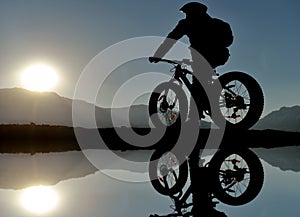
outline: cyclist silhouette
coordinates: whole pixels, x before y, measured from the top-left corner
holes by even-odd
[[[186,16],[184,19],[180,20],[173,30],[171,31],[152,57],[148,58],[150,62],[155,63],[159,61],[158,58],[161,58],[169,51],[176,41],[186,35],[189,39],[191,50],[191,56],[194,63],[196,59],[196,52],[200,53],[208,62],[213,69],[226,63],[230,55],[227,47],[230,46],[233,41],[232,31],[228,23],[212,17],[207,14],[207,6],[198,2],[191,2],[184,5],[180,9]],[[198,88],[202,88],[197,79],[193,75],[192,90],[192,97],[197,100],[197,92],[201,93]],[[202,73],[200,78],[204,81],[208,81],[212,74]],[[199,114],[201,118],[204,118],[202,108],[201,110],[201,105],[197,105]],[[195,63],[193,67],[193,73],[197,72],[196,65]]]

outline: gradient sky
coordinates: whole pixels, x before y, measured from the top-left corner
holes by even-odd
[[[53,0],[1,0],[0,15],[0,76],[0,88],[21,87],[20,74],[27,65],[40,62],[53,66],[59,73],[60,81],[53,91],[72,99],[76,83],[82,71],[92,58],[104,49],[120,41],[134,37],[145,36],[166,36],[169,32],[184,15],[177,10],[188,1],[168,0],[153,0],[149,1],[139,0]],[[300,28],[300,2],[296,0],[253,0],[249,1],[221,0],[202,0],[208,7],[208,14],[223,19],[231,24],[235,38],[233,45],[230,47],[231,57],[228,63],[224,66],[219,68],[219,72],[234,70],[244,71],[254,76],[263,87],[266,99],[265,114],[284,106],[300,105],[299,88],[300,72],[298,63],[300,59]]]

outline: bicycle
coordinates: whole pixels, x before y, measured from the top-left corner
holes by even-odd
[[[214,207],[218,202],[213,201],[215,198],[226,204],[236,206],[245,204],[253,200],[259,193],[263,185],[264,179],[264,173],[262,165],[258,157],[247,148],[234,150],[228,149],[222,149],[218,150],[208,163],[203,166],[207,168],[211,177],[203,177],[203,179],[209,179],[212,186],[200,186],[205,188],[209,188],[209,194],[208,196],[211,200],[211,206]],[[151,157],[149,167],[149,176],[153,187],[161,194],[168,196],[173,200],[174,206],[173,205],[174,212],[163,217],[187,216],[191,216],[191,211],[187,209],[193,205],[193,203],[188,203],[187,200],[192,193],[190,185],[184,194],[182,190],[188,179],[189,158],[181,162],[183,158],[175,156],[171,151],[163,152],[156,150]],[[159,215],[151,215],[155,217]]]
[[[219,117],[224,118],[226,125],[226,129],[248,129],[254,125],[259,119],[262,113],[264,105],[264,97],[262,89],[256,80],[246,73],[238,71],[231,71],[220,76],[216,73],[211,75],[211,80],[209,82],[212,86],[217,83],[216,80],[219,80],[222,88],[218,101],[219,105]],[[164,82],[158,85],[152,92],[150,96],[148,111],[154,125],[162,124],[169,126],[180,120],[187,121],[188,107],[188,102],[187,97],[183,89],[183,83],[191,94],[192,85],[186,75],[191,75],[194,73],[186,68],[189,64],[190,66],[192,61],[186,60],[179,61],[166,59],[156,58],[157,62],[165,62],[173,65],[170,71],[174,73],[172,77],[168,82]],[[206,93],[201,93],[199,99],[194,99],[197,105],[201,104],[205,114],[213,118],[209,102]],[[214,121],[216,125],[222,125],[217,117]]]

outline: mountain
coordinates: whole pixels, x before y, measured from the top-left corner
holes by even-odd
[[[91,128],[99,128],[122,127],[121,126],[142,128],[149,127],[149,122],[148,109],[147,105],[132,105],[131,107],[113,108],[105,108],[99,107],[87,102],[79,100],[74,100],[60,96],[53,92],[34,92],[20,88],[9,88],[5,89],[0,89],[0,124],[28,124],[32,123],[36,124],[68,126]],[[294,106],[292,107],[283,107],[276,111],[274,111],[258,121],[258,123],[251,129],[269,129],[289,131],[300,131],[300,106]],[[204,128],[208,128],[210,124],[202,120],[200,125]],[[72,107],[76,106],[76,112],[73,114],[76,118],[76,123],[72,117]]]
[[[288,131],[300,131],[300,106],[294,106],[292,107],[283,107],[276,111],[274,111],[269,114],[263,118],[259,120],[257,124],[252,128],[254,129],[260,129],[258,130],[267,129],[281,130]]]
[[[128,126],[132,123],[132,127],[148,127],[148,117],[147,106],[143,105],[134,105],[130,107],[118,108],[104,108],[98,107],[84,101],[78,100],[74,100],[60,96],[53,92],[34,92],[20,88],[0,89],[0,124],[27,124],[31,123],[36,124],[42,124],[68,126],[73,126],[72,111],[72,106],[76,105],[76,113],[73,114],[76,116],[76,127],[83,127],[90,128],[94,127],[93,122],[97,123],[97,128],[106,128],[114,126],[117,127]],[[111,117],[113,116],[114,124],[113,126]]]

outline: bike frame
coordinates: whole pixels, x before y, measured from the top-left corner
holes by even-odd
[[[186,209],[194,205],[192,204],[194,203],[188,203],[186,202],[192,193],[191,186],[189,186],[186,192],[182,195],[182,191],[179,196],[170,196],[170,198],[174,201],[175,209],[174,207],[175,213],[173,213],[165,215],[167,217],[184,216],[190,216],[191,214],[191,212],[190,211],[186,212],[183,212],[183,209]],[[160,216],[163,217],[165,216]]]
[[[174,75],[173,76],[169,81],[171,83],[176,83],[176,80],[181,88],[184,83],[190,93],[193,94],[192,88],[192,84],[187,77],[188,74],[193,75],[193,72],[183,67],[185,66],[182,65],[190,65],[191,61],[186,60],[180,61],[176,61],[164,59],[160,59],[160,62],[165,62],[174,65],[174,67],[171,71],[173,70],[174,71]],[[209,101],[207,97],[205,97],[206,95],[205,91],[204,93],[200,93],[197,97],[193,97],[194,100],[196,100],[196,102],[203,102],[202,107],[204,110],[208,110],[208,115],[210,114]],[[176,97],[174,101],[178,100],[177,99]],[[204,89],[200,90],[203,91],[204,91]],[[218,76],[218,74],[215,75]],[[212,82],[211,82],[212,84],[214,83]],[[211,81],[213,80],[212,78]]]
[[[181,217],[193,216],[191,211],[184,211],[187,209],[192,206],[193,206],[193,203],[187,203],[188,198],[192,195],[192,187],[190,184],[189,186],[185,192],[184,193],[181,191],[176,195],[167,195],[173,200],[174,206],[174,213],[172,213],[165,215],[151,215],[148,217],[174,217],[183,216]],[[163,180],[166,184],[166,188],[168,189],[169,188],[166,176],[165,177],[164,175]],[[212,201],[212,206],[215,207],[215,205],[219,202],[216,202]],[[213,199],[212,195],[210,195],[211,197],[211,199]],[[189,163],[189,161],[187,158],[187,162]],[[203,166],[207,166],[207,163],[206,165]]]
[[[174,83],[178,82],[181,87],[184,83],[188,90],[191,94],[194,94],[192,90],[192,83],[188,80],[187,76],[188,74],[193,75],[193,72],[185,68],[184,69],[184,65],[190,65],[191,61],[187,60],[177,61],[165,59],[159,59],[160,62],[165,62],[174,65],[173,69],[174,73],[173,77],[171,78],[169,82]],[[230,85],[226,86],[224,87],[221,83],[223,89],[227,91],[227,94],[228,98],[226,103],[226,107],[229,108],[234,107],[232,106],[238,105],[238,108],[233,111],[236,112],[240,109],[245,109],[247,105],[242,101],[240,102],[236,100],[239,99],[238,95],[233,91],[230,89],[235,86]],[[210,108],[209,99],[208,99],[204,89],[202,87],[198,89],[203,92],[201,92],[196,96],[192,98],[196,101],[196,105],[198,101],[199,102],[203,103],[201,105],[202,109],[206,112],[206,114],[210,115]],[[211,80],[205,81],[211,83],[212,86],[214,84],[213,79],[214,81],[213,76],[216,76],[218,78],[219,74],[217,72],[216,74],[212,76]],[[176,97],[174,101],[178,99]],[[233,114],[232,117],[236,117]]]

